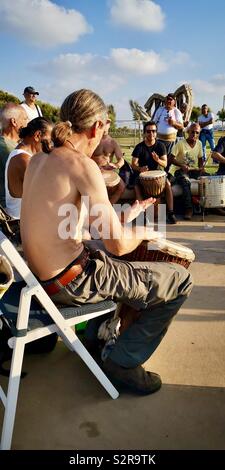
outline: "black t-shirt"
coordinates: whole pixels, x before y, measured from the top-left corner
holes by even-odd
[[[214,150],[214,151],[220,153],[224,158],[225,156],[225,137],[221,137],[218,142]],[[224,175],[225,175],[225,163],[221,163],[220,161],[217,174]]]
[[[159,158],[167,154],[165,145],[163,143],[156,141],[156,143],[152,146],[147,146],[144,141],[143,141],[138,144],[135,147],[132,153],[133,157],[138,159],[138,163],[139,167],[146,166],[148,166],[149,170],[157,170],[159,165],[158,164],[153,158],[152,156],[152,152],[156,152],[159,157]]]

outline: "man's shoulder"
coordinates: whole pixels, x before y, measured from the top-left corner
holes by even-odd
[[[225,136],[221,137],[220,137],[217,143],[216,148],[217,146],[221,146],[225,147]]]
[[[183,120],[183,116],[180,110],[176,107],[174,108],[174,112],[176,116],[177,118],[178,116],[178,118]]]
[[[146,142],[142,141],[137,144],[136,145],[133,150],[132,154],[137,152],[141,150],[146,147],[145,143]]]
[[[181,139],[174,143],[174,144],[171,151],[172,155],[173,153],[174,152],[178,153],[184,150],[186,146],[187,142],[186,139]]]
[[[166,152],[166,148],[164,143],[160,141],[156,140],[155,144],[153,145],[154,149],[157,149],[155,150],[159,149]]]
[[[165,110],[166,110],[165,106],[164,105],[160,105],[162,106],[159,106],[156,110],[154,114],[153,119],[154,121],[154,118],[156,115],[161,113]]]
[[[0,150],[1,156],[3,155],[7,155],[16,147],[17,143],[17,142],[7,138],[8,137],[0,136]]]
[[[198,139],[196,142],[196,147],[200,149],[202,149],[202,144],[200,140]]]

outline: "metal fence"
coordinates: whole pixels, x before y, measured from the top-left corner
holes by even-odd
[[[119,142],[121,146],[129,147],[133,147],[139,142],[143,139],[143,134],[142,130],[143,128],[142,121],[128,120],[117,120],[115,124],[116,124],[114,129],[110,128],[110,135],[114,138]]]

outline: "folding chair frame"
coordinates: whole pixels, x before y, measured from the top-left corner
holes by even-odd
[[[70,327],[82,322],[86,321],[114,310],[117,306],[111,301],[103,303],[105,308],[101,311],[94,303],[92,313],[86,313],[66,319],[63,316],[39,283],[15,248],[9,240],[0,231],[0,248],[2,252],[8,259],[22,277],[26,283],[26,287],[21,290],[16,327],[16,333],[9,341],[9,345],[13,350],[7,395],[0,386],[0,398],[5,408],[0,449],[10,449],[14,425],[20,381],[25,345],[30,342],[48,335],[55,332],[60,336],[67,347],[78,354],[113,399],[117,398],[119,394],[115,388],[89,353],[77,336],[75,330]],[[32,296],[35,296],[52,319],[53,323],[47,326],[40,327],[28,332],[28,323]]]

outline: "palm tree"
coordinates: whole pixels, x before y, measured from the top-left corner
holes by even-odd
[[[147,121],[151,118],[150,117],[148,114],[137,101],[129,100],[129,102],[131,110],[133,116],[133,120],[138,122],[139,138],[141,141],[141,122],[146,121]]]
[[[110,128],[111,126],[111,131],[114,131],[116,127],[116,113],[113,105],[111,104],[110,104],[107,106],[109,118],[111,119],[111,123]]]

